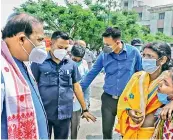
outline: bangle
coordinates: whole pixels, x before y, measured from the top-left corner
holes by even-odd
[[[131,109],[130,108],[126,108],[126,112],[129,117],[129,112]]]

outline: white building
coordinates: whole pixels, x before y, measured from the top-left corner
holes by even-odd
[[[131,10],[135,10],[139,15],[139,21],[138,23],[142,25],[148,26],[150,29],[151,34],[156,34],[157,32],[161,32],[168,36],[173,36],[173,4],[162,5],[160,6],[151,7],[143,4],[143,1],[139,0],[122,0],[121,4],[121,8],[124,9]]]

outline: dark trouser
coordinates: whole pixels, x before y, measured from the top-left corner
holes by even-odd
[[[77,136],[80,125],[81,111],[80,109],[79,111],[77,111],[73,112],[73,113],[71,121],[71,139],[77,139]]]
[[[69,130],[70,122],[71,118],[62,120],[57,120],[51,121],[53,120],[48,120],[49,132],[49,137],[51,140],[52,129],[53,127],[54,133],[54,139],[68,139]]]
[[[112,133],[115,120],[115,117],[117,113],[117,107],[118,99],[113,99],[110,94],[109,96],[107,93],[103,93],[101,98],[102,102],[101,110],[102,114],[102,127],[103,139],[112,139]]]

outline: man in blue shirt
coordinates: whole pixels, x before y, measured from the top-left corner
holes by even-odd
[[[48,120],[49,130],[49,135],[51,139],[52,129],[53,127],[54,133],[54,138],[57,139],[67,139],[68,137],[69,128],[70,122],[72,116],[73,108],[73,94],[74,92],[76,96],[80,103],[82,107],[82,111],[83,117],[84,117],[89,121],[90,118],[93,122],[97,119],[89,113],[86,107],[86,105],[84,99],[82,90],[80,85],[78,82],[80,81],[81,77],[79,73],[78,68],[75,62],[70,59],[66,57],[69,44],[69,37],[66,33],[59,31],[57,31],[53,33],[51,40],[52,46],[51,44],[51,49],[48,56],[46,60],[43,64],[40,64],[32,63],[31,67],[33,74],[35,78],[38,83],[38,85],[40,93],[46,112]]]
[[[129,80],[134,73],[141,70],[142,69],[141,62],[141,57],[139,52],[136,48],[126,44],[121,41],[121,31],[117,28],[108,27],[106,30],[102,35],[103,37],[103,41],[105,45],[103,49],[103,53],[101,53],[90,71],[86,76],[81,82],[81,86],[84,92],[102,69],[103,67],[104,69],[106,74],[105,75],[105,82],[103,87],[104,91],[101,98],[102,102],[101,110],[102,112],[102,123],[103,129],[102,127],[103,137],[105,139],[111,139],[112,137],[112,131],[115,120],[115,117],[117,113],[117,105],[119,96],[120,96]]]
[[[43,24],[35,18],[27,14],[22,13],[20,14],[15,14],[10,17],[5,27],[2,32],[3,41],[1,41],[1,54],[2,52],[1,58],[4,64],[7,63],[9,67],[1,66],[1,139],[48,139],[47,119],[45,110],[40,97],[38,89],[33,77],[32,78],[30,70],[25,66],[24,61],[33,61],[39,63],[43,62],[47,56],[47,53],[43,44],[44,34],[43,28]],[[13,78],[9,79],[8,75],[9,71],[13,73]],[[31,119],[30,113],[34,113],[35,119]],[[37,127],[33,127],[35,123]],[[27,91],[22,90],[24,89],[27,90]]]

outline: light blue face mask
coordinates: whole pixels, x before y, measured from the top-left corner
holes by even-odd
[[[156,62],[158,61],[155,59],[148,59],[142,58],[142,64],[143,70],[149,73],[149,74],[153,74],[159,67],[160,66],[157,66]]]
[[[78,62],[76,62],[77,66],[79,67],[81,65],[82,61]]]
[[[162,104],[167,104],[171,101],[168,100],[168,95],[166,94],[161,93],[157,93],[158,99]]]

